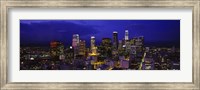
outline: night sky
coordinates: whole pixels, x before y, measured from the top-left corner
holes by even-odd
[[[118,34],[118,39],[121,40],[124,38],[125,30],[129,30],[129,39],[135,37],[140,36],[144,36],[145,44],[147,46],[163,46],[163,47],[167,46],[171,47],[172,46],[180,47],[180,20],[20,20],[20,46],[49,46],[49,45],[51,41],[60,41],[64,43],[66,47],[67,46],[71,45],[72,41],[72,35],[75,34],[79,34],[81,40],[86,40],[87,45],[89,45],[90,41],[90,36],[95,36],[96,40],[96,44],[100,44],[102,38],[111,38],[112,40],[112,32],[117,30]]]

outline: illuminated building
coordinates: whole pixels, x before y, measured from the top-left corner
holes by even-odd
[[[117,49],[118,47],[118,34],[115,30],[113,33],[113,45],[114,49]]]
[[[51,43],[50,41],[50,47],[52,48],[56,48],[59,44],[61,42],[56,41],[52,41]]]
[[[79,55],[85,56],[86,54],[86,47],[85,40],[80,40],[79,45]]]
[[[88,57],[90,52],[90,48],[86,48],[85,52],[86,50],[86,54],[85,57],[89,58]]]
[[[79,42],[79,35],[78,34],[74,34],[73,36],[72,43],[72,47],[75,48],[78,46]]]
[[[72,42],[72,46],[74,49],[74,60],[79,53],[79,46],[78,48],[79,44],[79,35],[78,34],[74,34],[73,37]]]
[[[119,40],[118,49],[118,50],[122,50],[122,46],[123,46],[122,40]]]
[[[128,30],[125,30],[125,40],[129,40],[129,37]]]
[[[130,44],[131,46],[135,45],[136,39],[138,38],[135,37],[131,39],[130,40]]]
[[[118,50],[118,54],[121,56],[125,54],[126,46],[125,44],[124,46],[124,40],[119,40]]]
[[[66,56],[67,62],[70,62],[71,64],[73,57],[74,59],[74,48],[72,46],[68,46],[70,47],[67,47],[65,52]]]
[[[126,51],[129,52],[130,52],[131,48],[130,41],[128,40],[127,39],[126,43],[125,47],[126,45]]]
[[[102,41],[102,45],[106,47],[111,47],[112,43],[111,45],[111,39],[109,38],[103,38]]]
[[[93,47],[91,51],[91,53],[89,53],[89,56],[95,56],[99,55],[97,52],[97,47]]]
[[[97,47],[95,47],[95,37],[93,36],[91,36],[91,51],[90,49],[91,53],[90,51],[89,56],[91,56],[95,62],[96,60],[97,62],[97,57],[99,54],[97,52]]]
[[[63,55],[64,53],[64,44],[62,43],[61,42],[58,46],[58,51],[59,49],[58,53],[59,51],[59,55]]]
[[[52,41],[50,44],[50,48],[51,46],[50,50],[50,54],[55,60],[60,59],[64,59],[64,45],[60,42],[56,41]]]
[[[113,46],[112,52],[112,56],[116,58],[117,58],[118,54],[117,56],[118,52],[118,49],[117,51],[118,47],[118,34],[115,30],[113,33],[113,41],[112,48]]]
[[[93,36],[91,36],[91,49],[90,47],[91,51],[95,46],[95,37]]]
[[[112,46],[111,39],[109,38],[103,38],[102,41],[101,46],[102,46],[101,50],[101,54],[105,57],[112,57]]]
[[[97,51],[97,47],[95,47],[95,37],[93,36],[91,36],[91,53],[89,53],[89,56],[97,56],[98,55]]]
[[[128,30],[125,30],[125,40],[124,40],[126,48],[126,51],[130,52],[131,47],[129,39],[129,35]]]

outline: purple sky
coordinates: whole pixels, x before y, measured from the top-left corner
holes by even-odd
[[[178,46],[179,48],[180,42],[180,20],[20,20],[20,45],[23,46],[48,46],[50,42],[50,41],[54,40],[63,42],[66,46],[67,46],[71,45],[72,39],[72,35],[75,34],[79,34],[81,40],[86,40],[87,45],[88,44],[90,43],[90,36],[95,36],[97,44],[99,44],[104,37],[112,38],[112,34],[113,30],[118,32],[119,40],[122,40],[124,37],[125,28],[129,30],[129,38],[131,38],[139,36],[144,36],[145,41],[146,45],[151,44],[158,45]]]

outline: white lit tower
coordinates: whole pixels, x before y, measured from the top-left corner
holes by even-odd
[[[73,34],[72,45],[72,46],[74,49],[74,60],[76,57],[77,54],[78,56],[79,48],[79,35],[77,34]]]
[[[97,47],[95,47],[95,37],[93,36],[91,36],[91,47],[90,51],[91,51],[89,54],[90,58],[91,56],[92,58],[91,64],[95,64],[93,63],[97,62],[97,55],[98,57],[99,53],[97,53]]]
[[[126,51],[130,51],[130,47],[129,36],[128,30],[125,30],[125,41]]]
[[[125,41],[129,40],[129,37],[128,30],[125,30]]]
[[[77,34],[73,34],[72,45],[73,49],[74,48],[78,47],[79,41],[79,35]]]
[[[95,46],[95,37],[93,36],[91,36],[91,51]]]
[[[128,30],[125,30],[125,37],[124,42],[125,46],[126,46],[129,39]]]
[[[95,37],[93,36],[91,36],[91,50],[90,48],[91,52],[92,53],[89,53],[90,56],[94,56],[98,55],[97,51],[97,47],[95,45]]]

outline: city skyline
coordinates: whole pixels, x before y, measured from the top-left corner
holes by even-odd
[[[79,34],[80,38],[81,39],[86,41],[86,46],[89,47],[90,45],[90,37],[95,35],[96,43],[98,46],[101,42],[103,38],[111,38],[112,40],[112,35],[113,31],[119,32],[118,33],[118,40],[123,40],[124,38],[125,30],[129,30],[129,38],[137,37],[140,36],[144,36],[145,38],[145,42],[144,42],[148,47],[148,45],[169,46],[173,45],[177,47],[180,47],[180,21],[178,20],[20,20],[20,45],[23,46],[48,46],[50,41],[59,41],[63,42],[65,46],[71,46],[73,33],[74,34]]]
[[[180,70],[180,21],[174,20],[137,20],[137,24],[142,21],[143,23],[141,25],[149,24],[148,25],[152,26],[147,28],[142,27],[138,28],[139,32],[135,32],[137,26],[135,20],[105,20],[102,22],[102,20],[82,20],[81,25],[80,25],[80,21],[72,20],[73,23],[79,24],[74,27],[71,23],[68,27],[66,22],[62,21],[35,21],[36,20],[30,21],[21,21],[29,26],[20,25],[20,69],[23,70]],[[97,25],[98,24],[93,22],[98,22],[100,21],[105,24],[101,27],[99,26],[94,29],[94,26],[88,25],[89,24]],[[110,29],[117,24],[114,23],[121,24],[125,24],[116,30]],[[149,42],[156,42],[153,44],[147,43]],[[47,44],[45,48],[42,44]],[[24,46],[25,42],[27,45]]]

